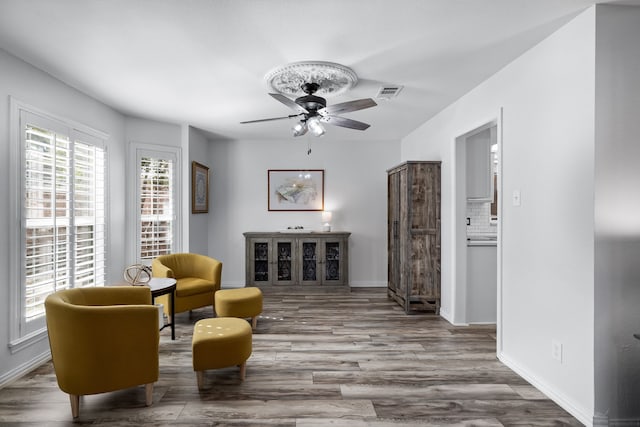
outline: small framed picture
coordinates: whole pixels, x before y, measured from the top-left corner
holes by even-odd
[[[324,207],[324,170],[268,170],[268,211],[322,211]]]
[[[193,161],[192,164],[192,213],[208,213],[209,207],[209,168],[197,162]]]

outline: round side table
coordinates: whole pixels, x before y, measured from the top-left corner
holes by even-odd
[[[168,326],[171,326],[171,339],[175,341],[175,300],[176,280],[172,278],[153,278],[146,284],[151,288],[152,302],[155,305],[155,298],[164,295],[169,294],[170,308],[169,307],[170,318],[169,322],[164,324],[160,329],[161,330]]]

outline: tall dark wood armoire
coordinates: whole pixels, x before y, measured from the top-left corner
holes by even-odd
[[[440,286],[441,242],[440,238],[441,184],[441,161],[409,161],[388,170],[388,295],[400,304],[407,313],[414,311],[433,311],[438,315],[440,308]]]

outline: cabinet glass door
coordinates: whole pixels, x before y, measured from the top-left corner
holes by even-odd
[[[321,248],[317,240],[311,240],[303,239],[300,244],[301,274],[301,282],[306,285],[319,284],[321,279],[320,262],[321,258],[320,249]]]
[[[277,242],[277,273],[279,281],[287,281],[292,280],[292,246],[290,242]]]
[[[294,240],[281,239],[283,240],[276,239],[274,242],[274,255],[275,259],[274,262],[276,267],[275,276],[273,283],[278,284],[292,284],[295,277],[294,252]]]
[[[253,264],[254,272],[254,281],[259,282],[267,282],[270,280],[269,275],[269,242],[254,242],[253,248],[254,254]]]
[[[335,241],[333,242],[325,242],[324,253],[324,265],[325,265],[323,282],[327,283],[336,282],[341,280],[341,247],[340,242]]]

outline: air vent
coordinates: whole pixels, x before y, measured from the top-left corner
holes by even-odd
[[[401,90],[402,90],[403,86],[384,86],[379,89],[379,90],[376,96],[377,99],[381,99],[386,100],[396,97]]]

